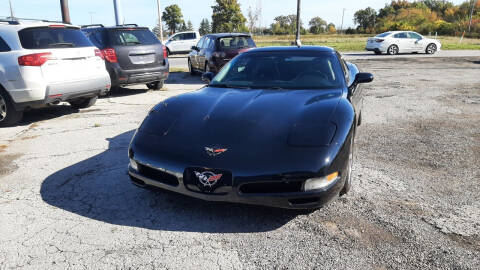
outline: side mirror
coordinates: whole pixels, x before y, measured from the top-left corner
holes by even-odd
[[[196,46],[192,46],[191,49],[192,50],[198,51],[198,47]]]
[[[215,75],[211,72],[205,72],[207,73],[203,73],[202,77],[202,81],[208,83],[209,83],[213,80],[214,76]]]
[[[355,79],[354,83],[357,84],[364,83],[368,83],[372,82],[374,78],[373,74],[369,73],[357,73]]]

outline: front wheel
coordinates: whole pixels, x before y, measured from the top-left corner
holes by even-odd
[[[397,45],[392,45],[388,48],[387,53],[387,54],[392,55],[397,55],[399,53],[399,49]]]
[[[436,45],[432,43],[433,44],[429,44],[426,49],[426,53],[429,54],[435,54],[437,51],[437,47]]]
[[[94,105],[96,102],[98,98],[98,96],[94,96],[96,97],[86,98],[79,98],[72,100],[68,101],[73,108],[78,109],[83,109],[88,108]]]
[[[13,104],[9,96],[4,92],[0,89],[0,127],[4,127],[11,126],[17,123],[22,119],[23,115],[23,111],[16,111],[13,106]]]
[[[195,75],[195,71],[194,70],[190,59],[188,59],[188,66],[190,75]]]
[[[164,84],[164,82],[162,81],[155,81],[157,82],[148,83],[145,85],[149,88],[147,89],[155,90],[159,90],[163,88]]]
[[[352,133],[349,145],[349,149],[348,160],[347,168],[346,172],[347,174],[345,178],[345,183],[343,188],[340,192],[340,196],[346,195],[350,190],[351,188],[352,180],[352,176],[354,157],[354,133]]]

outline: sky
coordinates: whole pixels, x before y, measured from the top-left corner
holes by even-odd
[[[309,20],[317,15],[329,23],[333,23],[340,29],[343,9],[345,9],[344,28],[353,27],[353,16],[356,11],[370,6],[378,10],[391,0],[302,0],[302,12],[301,17],[305,27]],[[113,0],[69,0],[70,14],[73,24],[81,25],[93,23],[100,23],[106,25],[114,25],[115,21],[113,6]],[[29,18],[53,20],[61,20],[60,0],[11,0],[15,16],[21,18]],[[157,0],[121,0],[124,23],[135,23],[142,26],[154,27],[158,19],[157,6]],[[296,0],[239,0],[245,18],[249,7],[253,8],[261,2],[262,10],[262,26],[269,26],[277,15],[296,14]],[[208,18],[211,22],[213,0],[161,0],[162,11],[166,6],[173,4],[180,5],[185,21],[190,20],[197,30],[202,18]],[[10,16],[8,0],[0,0],[0,16]],[[465,0],[452,0],[457,5]]]

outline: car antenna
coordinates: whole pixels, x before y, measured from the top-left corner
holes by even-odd
[[[301,46],[300,34],[301,26],[300,16],[301,12],[301,0],[297,0],[297,24],[295,45],[300,48]]]

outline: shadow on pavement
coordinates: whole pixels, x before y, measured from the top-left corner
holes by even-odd
[[[128,162],[127,147],[134,132],[133,130],[109,139],[109,149],[102,153],[63,169],[47,177],[42,184],[40,192],[43,200],[47,203],[58,208],[92,219],[112,224],[157,230],[220,233],[261,232],[274,230],[282,226],[297,216],[300,212],[235,204],[208,202],[169,192],[145,190],[132,185],[126,172]]]
[[[192,75],[191,76],[189,72],[171,72],[168,79],[166,82],[166,87],[168,87],[168,84],[196,84],[205,85],[205,83],[201,80],[201,76],[200,74]]]
[[[16,125],[20,126],[24,126],[41,121],[45,120],[49,120],[61,117],[63,116],[80,112],[80,110],[74,108],[68,105],[54,105],[48,107],[36,109],[29,110],[25,111],[21,122]]]

